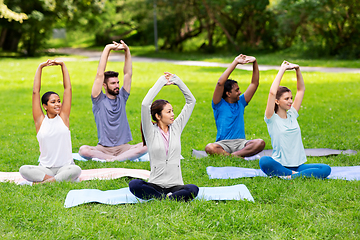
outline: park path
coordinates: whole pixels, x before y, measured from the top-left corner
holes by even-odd
[[[193,61],[173,60],[156,58],[152,58],[132,56],[132,62],[163,62],[180,65],[194,66],[215,67],[222,67],[227,68],[230,64],[213,62],[199,61]],[[99,61],[101,55],[101,51],[89,50],[78,48],[63,48],[55,50],[57,53],[61,53],[66,54],[83,56],[87,57],[84,61]],[[301,71],[305,72],[309,72],[346,73],[360,73],[360,68],[348,68],[310,67],[301,67]],[[109,57],[109,61],[120,62],[124,62],[124,54],[117,52],[111,52]],[[259,65],[259,71],[274,70],[278,70],[280,66],[264,65]],[[246,64],[248,65],[238,65],[237,68],[240,69],[252,71],[252,65]],[[79,61],[78,59],[69,57],[65,57],[66,61]]]

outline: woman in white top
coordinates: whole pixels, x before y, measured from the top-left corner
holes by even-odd
[[[196,100],[185,84],[175,75],[166,72],[164,76],[160,77],[153,87],[149,90],[142,103],[141,113],[143,138],[144,145],[148,145],[148,151],[150,160],[151,172],[150,177],[148,182],[138,179],[132,180],[129,184],[130,191],[136,196],[142,199],[149,199],[153,198],[162,199],[167,197],[171,200],[179,200],[188,201],[196,197],[199,190],[197,186],[192,184],[184,185],[182,177],[180,164],[181,152],[181,134],[194,108]],[[152,102],[155,97],[164,85],[177,85],[184,95],[186,102],[181,112],[175,120],[172,105],[167,100],[157,100]],[[151,122],[151,117],[155,122]]]
[[[33,117],[36,129],[40,149],[39,166],[27,165],[22,166],[19,171],[22,176],[27,180],[34,183],[42,183],[58,181],[74,181],[81,175],[81,169],[74,162],[72,156],[72,149],[70,132],[69,127],[69,118],[71,107],[72,92],[70,79],[68,71],[64,63],[58,60],[49,60],[40,64],[37,69],[34,80],[32,100],[32,107]],[[42,97],[40,102],[41,77],[43,68],[49,66],[56,66],[60,65],[62,69],[64,90],[63,103],[61,103],[59,95],[54,92],[46,92]],[[47,114],[45,116],[41,107],[41,103]]]
[[[305,88],[304,81],[299,66],[288,62],[284,61],[281,66],[279,71],[270,89],[264,120],[265,120],[271,140],[273,149],[272,157],[266,156],[262,157],[259,162],[260,167],[263,172],[270,176],[278,176],[287,179],[291,179],[302,176],[305,177],[326,178],[331,172],[331,168],[325,164],[304,164],[307,160],[301,137],[301,131],[297,121],[298,114],[304,96]],[[297,80],[297,90],[294,102],[290,89],[279,85],[285,71],[295,69]]]

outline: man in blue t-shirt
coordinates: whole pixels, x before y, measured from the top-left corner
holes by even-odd
[[[92,146],[84,145],[80,147],[79,154],[84,157],[89,159],[94,158],[104,159],[108,161],[120,161],[136,159],[147,151],[147,147],[140,143],[133,145],[127,143],[133,139],[131,133],[125,110],[127,100],[130,94],[132,73],[132,61],[129,47],[122,41],[119,43],[115,43],[106,45],[101,56],[95,80],[92,89],[91,97],[93,105],[93,112],[97,128],[98,138],[98,142],[97,146]],[[119,85],[118,72],[110,71],[105,71],[108,58],[111,50],[124,50],[125,55],[124,70],[124,76],[123,85],[120,89]],[[102,87],[104,87],[105,93],[102,92]]]
[[[259,84],[259,71],[257,62],[255,57],[248,56],[241,54],[236,57],[232,63],[219,78],[213,95],[212,104],[217,130],[216,142],[207,144],[205,150],[208,154],[235,155],[233,156],[245,157],[252,156],[262,151],[265,147],[265,143],[262,139],[246,140],[245,138],[244,121],[244,109],[248,104],[256,91]],[[242,94],[236,81],[228,79],[231,74],[238,64],[245,64],[248,63],[253,63],[253,73],[251,83],[244,93]]]

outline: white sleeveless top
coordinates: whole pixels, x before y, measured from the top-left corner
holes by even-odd
[[[37,134],[37,138],[39,143],[40,151],[40,158],[39,156],[40,165],[48,168],[53,167],[62,167],[68,165],[74,164],[72,156],[72,152],[71,137],[69,128],[65,125],[63,121],[59,115],[50,120],[46,114],[44,119]]]

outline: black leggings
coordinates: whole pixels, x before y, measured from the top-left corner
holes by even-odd
[[[152,183],[146,182],[143,180],[135,179],[129,182],[129,188],[132,193],[137,197],[146,200],[153,198],[160,199],[165,199],[168,193],[172,193],[168,198],[171,200],[184,201],[188,201],[194,199],[198,194],[199,189],[196,185],[190,184],[184,185],[180,185],[168,188],[164,188]]]

